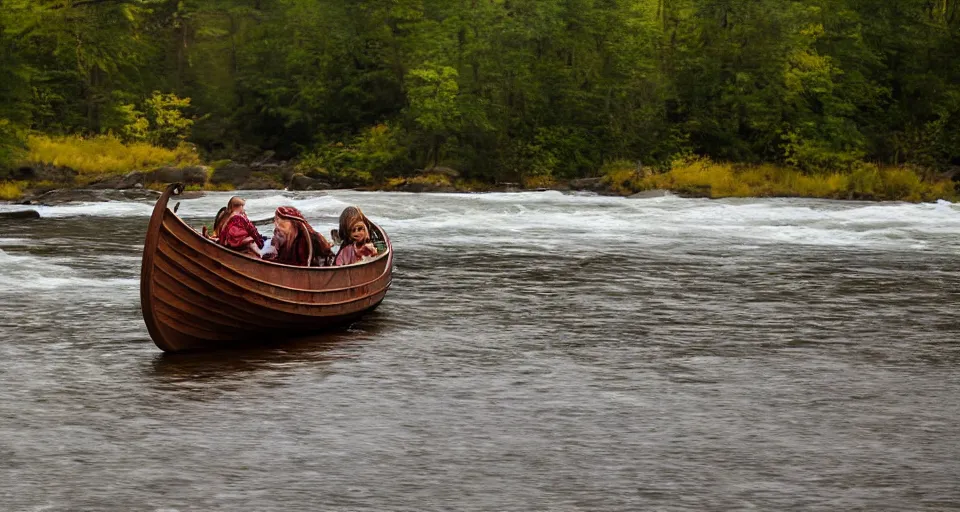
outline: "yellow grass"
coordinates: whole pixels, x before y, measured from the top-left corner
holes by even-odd
[[[216,184],[208,182],[204,184],[202,189],[206,191],[234,191],[235,187],[232,183],[224,183]]]
[[[467,180],[463,179],[459,179],[455,181],[454,186],[458,191],[465,192],[486,192],[492,190],[494,187],[490,184],[474,179]]]
[[[924,177],[919,171],[910,168],[878,167],[871,164],[862,164],[855,170],[849,173],[805,174],[795,169],[768,164],[749,166],[713,162],[708,159],[695,159],[675,162],[669,171],[640,177],[632,167],[625,165],[611,165],[605,168],[604,182],[615,192],[624,195],[648,189],[666,189],[682,194],[715,198],[732,197],[798,197],[852,199],[922,201],[941,199],[954,200],[958,196],[951,180]]]
[[[450,177],[446,175],[437,173],[431,173],[417,176],[407,179],[407,183],[414,184],[421,184],[441,187],[452,186],[452,182]]]
[[[406,179],[401,177],[395,177],[393,178],[389,178],[384,185],[384,190],[394,190],[400,187],[406,183]]]
[[[173,150],[142,143],[124,144],[115,137],[105,136],[85,138],[77,136],[63,137],[51,137],[40,135],[33,135],[28,138],[28,152],[26,160],[32,163],[41,163],[67,167],[75,170],[82,175],[99,175],[122,174],[135,170],[148,170],[163,166],[174,166],[181,167],[200,164],[199,157],[193,149],[187,146],[181,146]]]
[[[21,182],[3,181],[5,182],[0,182],[0,200],[7,201],[19,200],[23,194],[23,183]]]
[[[557,181],[550,175],[540,175],[525,177],[522,182],[524,188],[528,189],[547,188],[551,188],[557,185]]]

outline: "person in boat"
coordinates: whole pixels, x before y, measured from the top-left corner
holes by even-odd
[[[339,237],[342,241],[340,248],[335,260],[335,265],[349,265],[361,262],[367,259],[377,256],[378,252],[371,240],[370,233],[370,222],[359,208],[351,206],[344,209],[339,218]]]
[[[232,197],[229,201],[225,214],[219,221],[219,225],[215,225],[214,229],[217,236],[218,243],[224,246],[255,257],[260,257],[260,250],[264,245],[264,239],[247,217],[245,211],[245,201],[238,197]]]
[[[204,224],[202,231],[203,236],[212,240],[217,241],[219,231],[222,227],[222,225],[226,219],[227,207],[221,207],[215,218],[212,231],[208,231],[206,226]]]
[[[300,211],[290,205],[277,208],[274,218],[274,232],[269,251],[264,253],[264,259],[284,264],[300,266],[326,266],[332,264],[334,257],[331,244],[311,227]]]

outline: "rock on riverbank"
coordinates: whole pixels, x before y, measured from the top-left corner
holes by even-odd
[[[28,197],[18,202],[21,204],[51,206],[74,202],[97,202],[143,200],[155,200],[160,197],[160,192],[148,189],[123,189],[119,190],[107,189],[67,189],[63,188],[46,191]]]

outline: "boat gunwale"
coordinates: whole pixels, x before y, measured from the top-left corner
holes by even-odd
[[[254,274],[242,271],[210,255],[202,254],[206,257],[219,262],[222,267],[234,274],[250,280],[273,288],[286,290],[294,292],[302,292],[311,293],[347,291],[372,284],[383,277],[387,272],[391,265],[389,260],[382,273],[367,282],[339,288],[322,288],[312,289],[289,287],[260,279]],[[366,265],[377,263],[382,256],[386,256],[393,250],[388,242],[388,250],[374,259],[364,262],[347,266],[309,267],[302,267],[283,264],[275,264],[284,267],[304,270],[321,269],[336,270],[350,267],[362,269],[361,265]],[[221,246],[215,242],[204,238],[187,224],[183,223],[186,228],[204,240],[213,244],[219,248],[244,257],[251,260],[274,264],[266,260],[260,260],[234,250]],[[161,229],[165,229],[166,233],[183,245],[195,250],[188,240],[185,240],[161,224]]]
[[[260,258],[255,258],[249,255],[224,246],[210,239],[205,237],[178,215],[173,210],[169,211],[170,216],[178,221],[185,227],[196,235],[196,238],[219,248],[230,253],[254,262],[286,268],[292,269],[314,271],[330,271],[348,268],[356,268],[374,263],[387,256],[392,253],[392,245],[388,236],[379,225],[370,221],[379,234],[383,236],[386,243],[387,248],[384,252],[369,260],[348,265],[314,266],[300,266],[274,262]],[[166,211],[163,216],[166,217]]]

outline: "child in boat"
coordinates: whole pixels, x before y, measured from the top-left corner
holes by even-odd
[[[215,225],[215,232],[221,245],[258,258],[260,257],[259,251],[264,245],[264,240],[254,225],[250,222],[245,213],[245,201],[238,197],[232,197],[228,203],[226,213],[220,220],[220,225]]]
[[[333,258],[332,245],[321,235],[312,228],[301,213],[296,208],[289,206],[277,207],[274,218],[274,231],[271,248],[263,253],[263,258],[280,263],[299,266],[322,266],[331,265]]]
[[[361,262],[367,259],[377,256],[378,252],[370,238],[370,223],[359,208],[351,206],[344,209],[339,220],[339,237],[342,241],[340,249],[335,260],[335,265],[349,265]]]
[[[204,225],[202,229],[202,233],[204,237],[208,238],[214,241],[218,241],[218,232],[226,218],[227,207],[222,207],[218,212],[215,218],[213,225],[213,230],[208,233],[207,227]]]

